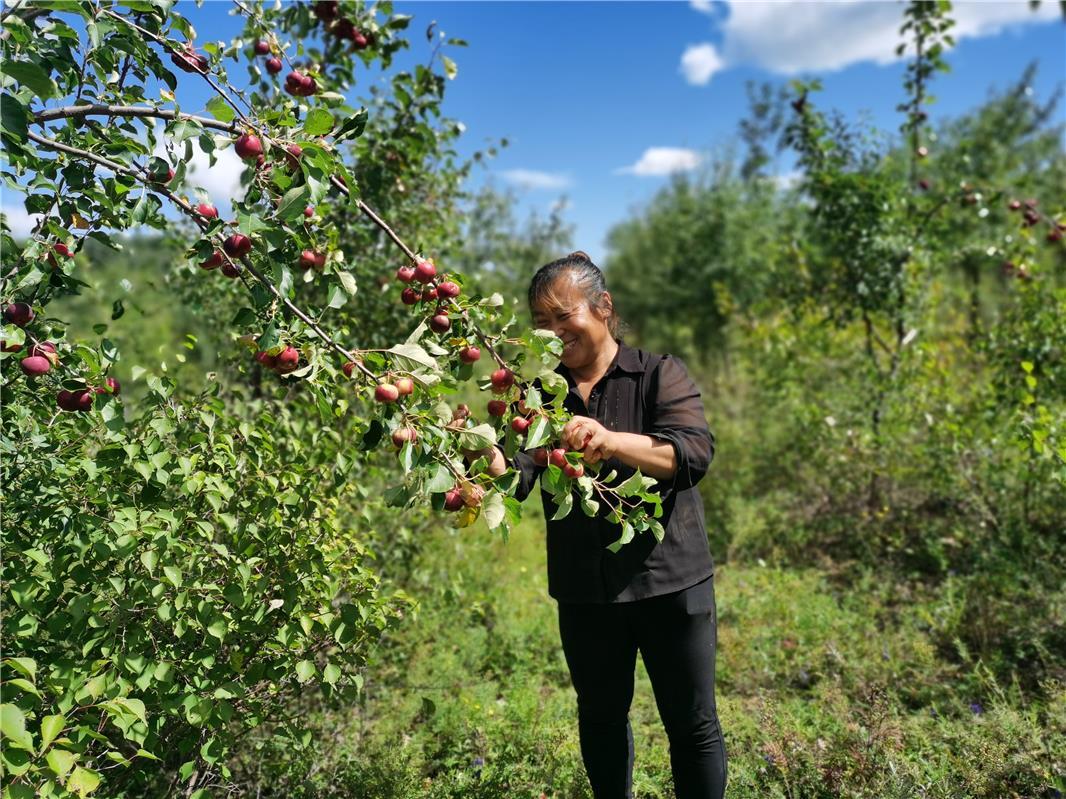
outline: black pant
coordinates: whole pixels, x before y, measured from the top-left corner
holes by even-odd
[[[632,796],[633,740],[628,714],[634,690],[636,652],[640,651],[653,688],[658,709],[669,739],[671,764],[677,799],[722,799],[726,781],[726,755],[714,698],[716,623],[713,576],[683,591],[632,602],[608,604],[558,604],[562,645],[577,696],[580,742],[583,761],[596,799],[628,799]]]

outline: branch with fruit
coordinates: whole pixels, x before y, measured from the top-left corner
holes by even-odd
[[[206,104],[215,119],[163,108],[104,101],[42,109],[27,117],[27,124],[39,125],[104,116],[113,119],[164,119],[179,143],[208,128],[232,135],[233,152],[253,166],[252,192],[238,207],[237,233],[206,198],[195,204],[175,193],[184,167],[156,157],[140,168],[99,153],[90,145],[104,143],[90,134],[79,144],[70,125],[62,130],[64,141],[27,130],[22,141],[106,171],[126,184],[166,200],[194,223],[202,236],[190,252],[202,269],[242,280],[258,306],[249,319],[266,325],[258,336],[251,336],[257,362],[287,380],[313,379],[325,364],[317,351],[295,346],[300,334],[316,339],[342,358],[341,373],[372,384],[372,400],[383,407],[364,436],[364,445],[376,441],[387,428],[405,471],[405,483],[391,494],[393,505],[429,493],[435,506],[464,511],[456,521],[466,525],[483,512],[491,529],[504,531],[519,517],[518,503],[513,500],[514,474],[492,478],[475,464],[468,472],[452,451],[495,438],[494,426],[465,420],[462,429],[454,428],[452,410],[431,391],[446,376],[439,360],[457,358],[459,366],[448,371],[446,380],[468,380],[484,349],[498,366],[489,384],[501,398],[489,403],[489,413],[499,426],[504,414],[492,412],[513,392],[524,411],[509,421],[506,450],[538,449],[557,435],[567,418],[543,409],[537,390],[514,379],[524,355],[509,363],[498,350],[504,336],[487,332],[485,325],[499,324],[499,297],[464,299],[459,276],[439,275],[435,264],[409,247],[387,222],[350,188],[350,176],[337,153],[338,145],[361,134],[365,110],[340,120],[321,101],[302,106],[301,100],[319,95],[322,72],[292,70],[284,87],[304,116],[303,127],[286,126],[279,136],[269,119],[258,119],[250,103],[246,114],[232,97],[243,97],[192,43],[181,45],[106,8],[98,8],[96,14],[159,45],[180,70],[202,76],[220,101]],[[401,302],[424,315],[424,320],[405,343],[386,349],[348,349],[326,330],[322,317],[335,303],[315,314],[293,299],[287,268],[276,262],[281,250],[268,234],[275,225],[286,231],[294,220],[310,220],[331,190],[372,222],[408,259],[396,272]],[[575,495],[586,513],[594,514],[600,501],[611,501],[613,518],[627,531],[650,529],[661,538],[663,529],[654,519],[661,511],[649,477],[612,487],[608,477],[585,473],[580,452],[563,454],[566,464],[549,464],[544,483],[557,498],[561,516],[569,512]],[[24,254],[45,254],[49,269],[5,275],[3,294],[17,277],[17,289],[33,288],[35,298],[46,276],[63,280],[79,243],[31,240]],[[325,249],[306,245],[295,263],[305,273],[333,272],[343,293],[354,294],[354,283]],[[87,376],[65,379],[56,400],[62,410],[86,412],[92,408],[95,392]],[[38,341],[30,330],[33,349],[22,369],[33,380],[44,378],[59,359],[54,343]],[[538,377],[558,390],[560,378],[551,371],[558,357],[539,333],[505,341],[536,349],[545,367]],[[4,314],[17,330],[5,331],[5,350],[22,344],[34,312],[28,303],[15,301]],[[276,75],[275,52],[284,50],[276,40],[257,40],[252,51],[267,58],[267,72]],[[269,216],[256,212],[265,199],[274,207]],[[286,325],[277,315],[279,307],[298,323]],[[51,358],[41,355],[51,345]],[[414,398],[417,385],[424,395]]]

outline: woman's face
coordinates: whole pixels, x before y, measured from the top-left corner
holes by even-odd
[[[532,309],[533,324],[540,329],[550,329],[563,340],[564,347],[560,361],[569,368],[579,368],[592,364],[611,334],[606,321],[610,317],[609,305],[604,309],[591,308],[584,292],[570,277],[564,274],[551,287],[554,302],[548,308],[546,303]]]

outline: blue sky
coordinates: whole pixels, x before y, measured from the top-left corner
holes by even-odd
[[[467,126],[459,150],[466,155],[504,137],[512,143],[473,178],[516,189],[520,198],[520,216],[535,211],[543,215],[565,195],[567,220],[576,225],[575,245],[602,261],[607,231],[648,201],[675,170],[696,169],[713,153],[737,145],[737,123],[747,112],[746,81],[786,82],[796,76],[821,77],[825,90],[817,102],[839,109],[852,118],[864,113],[881,130],[897,131],[903,62],[893,58],[904,4],[866,0],[811,3],[771,2],[405,2],[397,0],[395,10],[415,16],[409,30],[413,47],[396,61],[399,68],[426,61],[431,47],[423,33],[432,20],[445,34],[466,39],[471,46],[447,50],[460,70],[446,93],[445,113]],[[1041,65],[1033,90],[1045,99],[1066,79],[1066,31],[1057,2],[1044,1],[1035,13],[1024,0],[955,3],[957,48],[947,56],[953,71],[935,78],[932,118],[955,115],[982,102],[991,87],[1010,84],[1032,59]],[[230,38],[240,30],[227,1],[209,0],[200,8],[185,0],[177,6],[196,26],[200,40]],[[214,195],[226,195],[241,167],[234,157],[198,179]],[[208,99],[200,81],[182,79],[182,109],[193,112]],[[3,206],[17,228],[16,198],[7,197]],[[790,168],[784,161],[775,167],[784,175]]]

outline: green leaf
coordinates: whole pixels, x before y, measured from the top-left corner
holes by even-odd
[[[5,703],[0,706],[0,733],[6,741],[8,746],[23,749],[33,753],[33,741],[32,734],[25,729],[25,717],[21,709],[12,704]]]
[[[308,204],[309,188],[304,184],[291,189],[285,193],[278,208],[277,214],[282,219],[290,222],[302,216],[305,208]]]
[[[464,449],[471,450],[480,450],[495,444],[497,435],[495,430],[489,423],[483,423],[472,428],[464,429],[458,432],[459,446]]]
[[[340,285],[334,284],[330,286],[330,292],[327,304],[327,308],[340,308],[347,302],[348,296]]]
[[[25,106],[11,94],[4,92],[0,98],[0,127],[20,142],[26,141],[28,132],[28,116]]]
[[[547,417],[539,416],[534,420],[527,433],[525,447],[527,449],[534,449],[543,445],[548,441],[551,431],[550,423]]]
[[[47,749],[64,728],[67,722],[65,715],[48,715],[43,717],[41,724],[41,751]]]
[[[490,491],[485,494],[482,503],[482,514],[490,530],[496,530],[505,521],[506,515],[506,511],[503,495],[496,491]]]
[[[208,633],[222,641],[226,638],[227,626],[225,619],[221,617],[217,617],[206,628]]]
[[[221,122],[231,122],[235,117],[235,113],[231,106],[219,95],[215,95],[206,103],[206,108],[211,115]]]
[[[349,296],[354,296],[357,291],[357,285],[355,277],[350,272],[338,269],[337,276],[340,281],[342,286]]]
[[[573,498],[572,494],[568,493],[563,496],[556,512],[552,517],[552,520],[559,520],[565,518],[571,511],[573,503]]]
[[[14,61],[8,60],[3,66],[4,73],[10,76],[23,85],[31,89],[41,100],[45,100],[55,95],[58,90],[56,84],[45,70],[37,64],[27,61]]]
[[[539,379],[542,387],[552,394],[558,396],[567,394],[569,387],[565,378],[559,374],[550,369],[543,369],[537,376]]]
[[[183,578],[180,569],[174,566],[164,566],[163,571],[165,576],[171,583],[175,587],[181,588]]]
[[[309,660],[303,660],[296,664],[296,671],[299,682],[305,683],[312,679],[316,674],[316,670],[313,662]]]
[[[394,356],[394,361],[398,361],[399,365],[411,369],[415,369],[419,367],[427,367],[435,371],[439,369],[436,360],[423,349],[420,345],[407,343],[395,345],[386,351]]]
[[[53,749],[44,757],[49,767],[54,772],[56,777],[64,778],[77,761],[77,757],[73,752],[69,752],[64,749]]]
[[[46,756],[46,761],[49,767],[58,777],[63,778],[73,768],[76,761],[76,755],[68,751],[60,749],[51,749]]]
[[[441,55],[442,62],[446,75],[449,80],[453,80],[458,74],[458,68],[454,61],[446,56]]]
[[[65,786],[68,791],[76,793],[79,797],[83,797],[87,796],[96,790],[99,786],[101,782],[101,777],[98,772],[86,769],[81,767],[77,767],[70,776]]]
[[[333,136],[335,142],[350,138],[356,138],[362,134],[365,128],[368,117],[367,109],[363,108],[343,122],[340,127]]]
[[[2,661],[4,665],[8,666],[24,675],[31,680],[35,680],[36,668],[36,664],[33,659],[24,657],[14,657],[10,658],[6,658]]]
[[[334,664],[330,663],[323,669],[323,681],[333,686],[339,679],[342,673],[340,667]]]
[[[317,108],[310,111],[307,115],[304,125],[304,132],[312,136],[324,135],[330,132],[333,128],[335,120],[333,116],[328,110]]]

